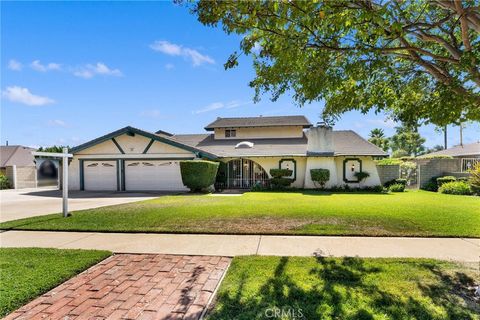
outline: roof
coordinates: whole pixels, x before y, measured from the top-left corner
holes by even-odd
[[[11,146],[0,146],[0,167],[13,166],[11,165],[22,166],[35,166],[34,157],[30,152],[35,151],[35,149],[18,145],[13,145]]]
[[[174,140],[169,137],[162,134],[157,134],[153,133],[129,126],[128,126],[112,132],[97,138],[75,147],[71,149],[71,153],[77,153],[83,150],[116,137],[123,134],[131,134],[129,135],[138,134],[144,136],[153,140],[158,141],[192,152],[200,155],[207,158],[211,158],[215,159],[216,156],[205,151],[197,148],[193,146],[184,144],[184,143]]]
[[[308,128],[312,126],[312,125],[306,117],[302,115],[297,115],[295,116],[277,116],[265,117],[261,116],[257,117],[219,118],[214,121],[205,127],[205,130],[210,131],[214,130],[216,128],[227,128],[250,127],[263,127],[286,126],[301,126],[304,128]]]
[[[442,155],[455,157],[464,156],[480,156],[480,141],[478,141],[473,143],[469,144],[460,145],[449,148],[435,152],[434,152],[421,156],[424,157]]]
[[[247,139],[255,144],[252,148],[236,148],[237,144],[246,139],[219,139],[215,140],[213,134],[181,134],[172,136],[173,140],[198,148],[221,157],[258,156],[307,156],[307,137],[295,138],[257,139]],[[360,156],[364,155],[373,156],[386,156],[387,154],[382,150],[361,137],[353,131],[349,130],[343,131],[333,131],[334,156]]]

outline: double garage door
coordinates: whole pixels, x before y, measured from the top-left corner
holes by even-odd
[[[84,166],[84,190],[119,190],[123,189],[127,191],[138,191],[161,190],[165,191],[174,190],[186,190],[182,182],[179,163],[178,161],[144,160],[125,160],[123,167],[118,161],[85,161]]]

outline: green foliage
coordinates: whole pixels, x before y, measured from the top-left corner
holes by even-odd
[[[444,176],[436,179],[438,187],[441,187],[444,183],[453,182],[457,180],[456,177],[452,176]]]
[[[336,117],[350,110],[385,112],[394,119],[410,123],[420,120],[442,126],[468,119],[480,121],[480,97],[478,69],[480,56],[478,10],[476,1],[462,1],[463,8],[452,6],[452,2],[436,1],[348,1],[339,0],[299,1],[219,1],[201,0],[188,2],[200,22],[208,26],[219,26],[228,34],[239,34],[241,39],[240,48],[243,54],[252,56],[255,77],[249,84],[255,91],[255,100],[259,100],[264,93],[271,93],[272,100],[276,100],[284,94],[292,92],[297,103],[301,105],[322,100],[326,101],[323,115]],[[242,53],[234,52],[225,64],[226,69],[237,66]],[[472,48],[466,48],[461,34],[467,34]],[[461,22],[460,18],[464,13],[469,23]],[[462,33],[461,26],[468,30]]]
[[[405,185],[401,183],[394,183],[388,187],[388,190],[391,192],[404,192],[405,188]]]
[[[274,178],[279,178],[288,177],[292,175],[293,171],[289,169],[270,169],[270,175]]]
[[[371,176],[370,175],[369,173],[364,171],[359,171],[361,172],[355,172],[354,176],[358,179],[359,182],[361,182]]]
[[[402,160],[395,158],[384,158],[386,159],[378,160],[376,161],[376,165],[382,166],[393,165],[400,165],[402,162]]]
[[[2,173],[0,173],[0,190],[7,189],[11,188],[10,187],[10,183],[8,177],[6,176]]]
[[[408,152],[402,149],[398,149],[398,150],[393,151],[391,157],[394,158],[401,158],[409,155]]]
[[[183,184],[187,187],[193,192],[196,192],[204,190],[214,184],[219,166],[218,162],[207,161],[203,160],[187,160],[180,162],[180,166],[182,179]]]
[[[461,181],[454,181],[450,182],[446,182],[441,185],[438,190],[438,192],[445,194],[466,195],[470,195],[473,193],[472,190],[467,182]]]
[[[371,130],[368,141],[382,149],[384,151],[388,151],[389,149],[389,139],[385,136],[384,131],[383,129],[376,128]]]
[[[311,178],[315,185],[319,184],[320,188],[324,188],[326,183],[327,183],[330,178],[330,171],[327,169],[311,169],[310,172]]]
[[[480,162],[477,162],[477,163],[470,171],[469,183],[471,187],[472,191],[478,195],[480,195]]]
[[[276,177],[278,178],[272,178],[268,181],[270,181],[270,187],[274,190],[281,190],[289,186],[293,182],[292,179],[288,178],[280,178]]]

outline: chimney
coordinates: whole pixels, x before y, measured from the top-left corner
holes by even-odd
[[[333,137],[332,128],[325,123],[321,122],[316,124],[318,125],[310,128],[307,132],[308,143],[307,146],[307,155],[333,156],[334,154]]]

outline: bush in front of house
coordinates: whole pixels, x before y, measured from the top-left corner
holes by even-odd
[[[180,166],[182,179],[183,184],[187,187],[193,192],[205,191],[208,187],[212,186],[215,182],[219,164],[218,162],[207,161],[203,160],[187,160],[180,162]]]
[[[394,184],[393,184],[388,187],[388,191],[393,192],[404,192],[405,188],[405,185],[400,183],[396,183]]]
[[[453,182],[457,180],[454,176],[445,176],[437,178],[437,184],[439,188],[445,183],[452,182]]]
[[[294,181],[290,178],[285,178],[292,175],[293,171],[288,169],[270,169],[269,172],[272,177],[269,182],[270,182],[270,187],[275,190],[280,190],[285,188],[289,186]]]
[[[10,183],[8,177],[3,174],[0,174],[0,190],[7,189],[11,188],[10,187]]]
[[[311,169],[310,172],[311,178],[315,186],[318,187],[318,186],[323,189],[330,178],[330,171],[327,169],[323,169],[319,168],[321,169]]]
[[[470,171],[470,176],[468,182],[472,190],[475,194],[480,195],[480,162],[478,162]]]
[[[471,195],[473,194],[472,190],[467,182],[463,181],[453,181],[449,182],[446,182],[441,185],[438,190],[441,193],[447,194],[462,195]]]

